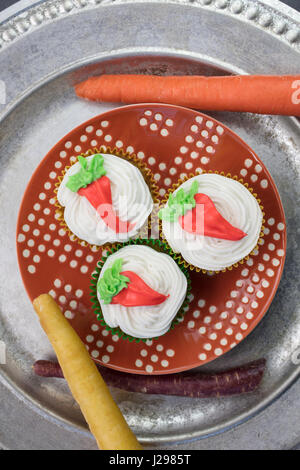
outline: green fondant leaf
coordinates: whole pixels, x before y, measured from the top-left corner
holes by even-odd
[[[66,185],[72,192],[77,192],[81,188],[85,188],[94,181],[100,178],[107,173],[104,167],[104,157],[100,154],[95,154],[89,164],[87,159],[81,156],[78,157],[78,160],[81,166],[80,170],[75,174],[70,176]]]
[[[164,207],[159,211],[158,215],[161,220],[165,220],[171,222],[175,222],[179,216],[185,215],[186,212],[194,208],[196,204],[194,196],[198,193],[199,182],[195,180],[192,184],[190,190],[186,193],[183,188],[179,189],[176,194],[170,194],[168,201],[168,206]]]
[[[119,293],[122,289],[127,287],[127,285],[130,281],[129,278],[120,274],[122,267],[123,263],[123,259],[119,258],[113,264],[111,268],[106,269],[101,279],[98,280],[97,288],[100,294],[100,297],[103,301],[105,305],[111,303],[113,297]]]

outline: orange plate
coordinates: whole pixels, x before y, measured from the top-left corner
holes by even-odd
[[[255,327],[264,316],[278,287],[284,264],[286,245],[285,217],[279,195],[270,175],[261,161],[246,143],[224,125],[201,113],[180,107],[158,104],[143,104],[118,108],[91,119],[71,132],[52,148],[36,170],[27,188],[20,210],[17,231],[17,249],[20,268],[26,290],[31,300],[43,292],[50,292],[56,299],[73,326],[87,346],[94,360],[111,368],[138,374],[164,374],[182,371],[211,361],[225,353],[245,338]],[[74,161],[74,156],[94,147],[103,145],[120,148],[137,154],[152,170],[159,187],[162,198],[172,183],[190,173],[195,173],[198,169],[229,172],[243,178],[258,195],[264,207],[266,223],[263,244],[245,263],[232,270],[212,276],[191,272],[192,288],[191,303],[183,322],[160,339],[136,344],[111,335],[97,321],[91,307],[89,289],[91,275],[101,254],[70,239],[55,218],[54,193],[55,184],[64,167]]]

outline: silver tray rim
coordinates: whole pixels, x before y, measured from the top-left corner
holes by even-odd
[[[300,366],[292,375],[286,383],[272,396],[265,400],[258,406],[251,410],[251,413],[248,412],[240,416],[237,423],[233,422],[224,429],[218,430],[216,427],[211,429],[211,432],[205,432],[205,436],[201,436],[199,433],[195,436],[191,435],[189,439],[204,437],[211,436],[244,422],[251,418],[271,404],[283,394],[297,379],[300,373]],[[4,382],[13,392],[20,393],[19,398],[24,397],[26,402],[28,399],[28,405],[33,404],[38,408],[41,413],[49,416],[49,411],[45,413],[41,407],[33,401],[31,397],[26,396],[23,391],[17,389],[13,383],[11,383],[8,377],[5,378],[0,376],[0,380]],[[2,116],[4,118],[27,96],[33,92],[34,92],[37,87],[31,89],[24,95],[18,97],[14,102],[10,104],[6,111]],[[0,29],[2,36],[2,46],[3,50],[12,43],[13,43],[16,38],[15,36],[8,41],[3,39],[3,31],[0,24]],[[284,14],[289,14],[293,13],[293,19],[295,19],[294,10],[290,9],[276,1],[276,7],[277,9],[282,5]],[[291,41],[289,40],[290,47],[296,48],[298,51],[298,39],[294,39]],[[25,0],[18,3],[22,4],[31,3],[32,6],[37,3],[32,0],[28,1]],[[191,2],[187,1],[173,2],[166,1],[166,3],[173,3],[190,4]],[[39,7],[44,3],[48,4],[53,3],[57,4],[58,2],[41,1],[43,2],[38,2]],[[199,1],[199,7],[201,5],[205,8],[211,4]],[[40,83],[38,87],[39,87],[50,81],[52,77],[48,77],[48,79]],[[93,5],[100,5],[104,2],[100,1],[101,2],[93,2]],[[115,51],[116,55],[125,54],[124,51],[119,52]],[[9,23],[11,21],[15,22],[18,15],[11,20],[8,20]],[[27,13],[30,8],[30,4],[25,8]],[[262,2],[267,5],[272,2],[268,1]],[[186,436],[178,437],[180,439],[186,439]],[[88,0],[83,0],[87,2],[86,6],[91,2]],[[54,415],[52,419],[56,420],[57,419]],[[149,4],[152,0],[146,0]],[[300,14],[297,13],[299,19],[300,21]],[[2,19],[3,15],[0,15],[0,20]],[[9,28],[11,28],[12,24],[9,24]],[[105,2],[106,4],[113,2]],[[285,37],[283,41],[287,41]],[[124,2],[118,2],[123,4]],[[1,48],[0,53],[1,55]]]

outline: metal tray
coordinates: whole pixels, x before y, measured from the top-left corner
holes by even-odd
[[[146,1],[60,0],[39,2],[25,0],[19,3],[19,12],[11,18],[0,17],[0,60],[1,93],[0,98],[0,154],[1,162],[0,185],[0,253],[2,267],[0,277],[0,339],[7,344],[7,364],[0,367],[1,406],[0,411],[0,441],[3,447],[17,449],[95,449],[94,440],[87,431],[79,410],[62,381],[39,379],[32,374],[31,366],[34,360],[53,356],[52,350],[35,317],[18,273],[15,249],[16,216],[23,192],[34,169],[53,144],[78,124],[113,106],[85,102],[75,99],[71,84],[92,74],[121,72],[212,74],[237,73],[299,73],[299,35],[300,15],[276,1],[219,0],[179,1]],[[281,196],[287,218],[288,244],[286,266],[278,292],[264,320],[245,341],[223,357],[202,368],[206,370],[219,370],[263,356],[269,361],[267,371],[260,392],[241,397],[203,400],[134,394],[111,390],[138,437],[151,448],[171,447],[180,449],[221,448],[290,448],[299,441],[299,382],[272,407],[236,430],[232,428],[254,416],[281,395],[299,377],[300,305],[298,297],[300,220],[299,215],[299,123],[294,118],[220,113],[211,114],[236,131],[258,154],[272,174]]]

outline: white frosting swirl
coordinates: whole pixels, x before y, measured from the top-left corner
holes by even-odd
[[[203,193],[210,197],[220,214],[235,227],[239,228],[248,235],[240,240],[236,241],[227,240],[190,233],[182,229],[178,221],[174,222],[162,221],[162,227],[163,233],[174,252],[180,253],[187,262],[196,267],[210,271],[218,271],[227,268],[241,260],[251,252],[257,244],[261,230],[263,215],[257,200],[245,186],[236,180],[216,174],[202,174],[191,178],[178,187],[174,194],[181,188],[188,192],[194,180],[198,180],[199,185],[198,193]]]
[[[118,327],[127,334],[139,338],[151,338],[160,336],[168,331],[174,318],[178,312],[185,298],[187,290],[187,280],[185,276],[171,256],[158,252],[147,246],[137,246],[132,245],[122,248],[108,257],[100,273],[99,280],[103,276],[106,269],[111,267],[115,260],[121,258],[123,261],[122,271],[130,270],[138,275],[153,289],[162,294],[170,296],[164,302],[158,305],[150,306],[143,306],[127,307],[117,304],[104,304],[100,297],[99,290],[97,293],[105,322],[112,328]]]
[[[78,162],[71,166],[67,171],[58,189],[57,198],[61,206],[65,207],[64,214],[64,218],[67,225],[74,234],[81,239],[86,241],[91,244],[101,245],[118,241],[125,241],[136,235],[139,230],[146,221],[153,208],[153,200],[149,189],[139,169],[129,162],[116,156],[108,154],[103,154],[104,158],[104,167],[106,171],[106,175],[111,181],[112,200],[114,209],[121,220],[128,221],[136,225],[129,233],[117,233],[106,225],[99,214],[86,198],[70,190],[66,185],[70,175],[77,173],[80,169],[80,163]],[[86,158],[89,162],[94,156],[93,155]]]

